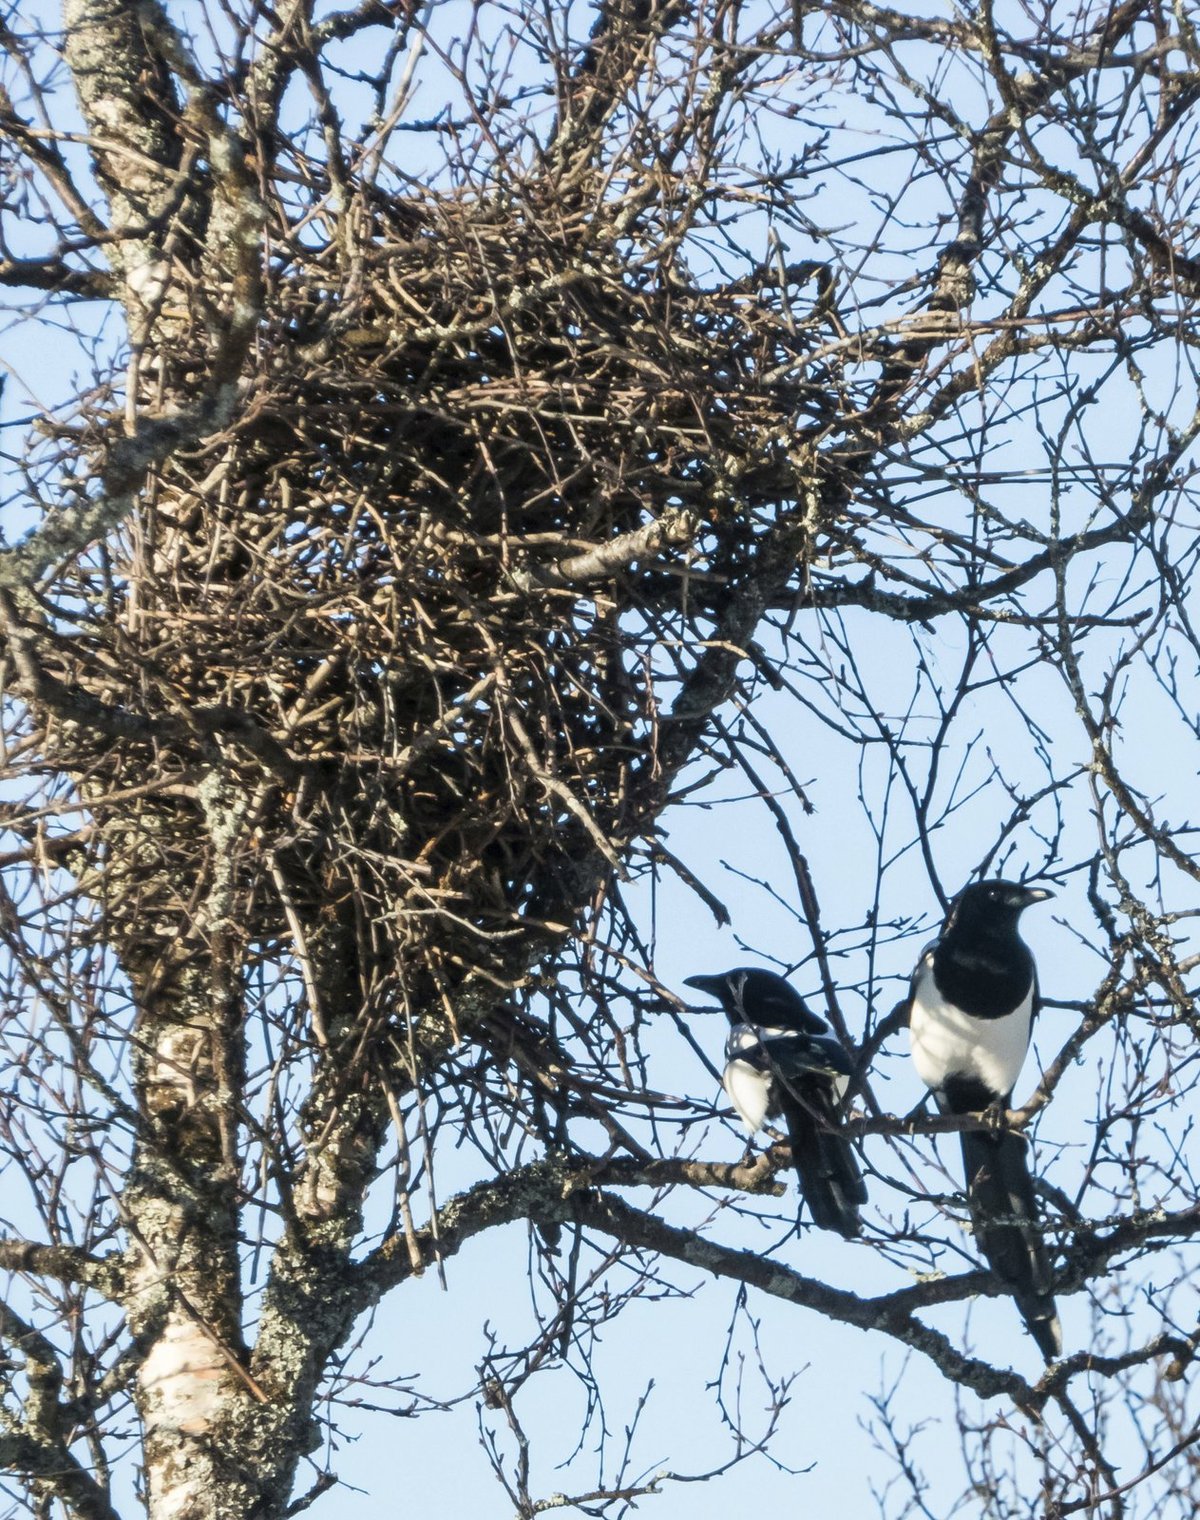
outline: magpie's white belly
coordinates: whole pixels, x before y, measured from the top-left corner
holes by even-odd
[[[776,1028],[760,1028],[747,1024],[737,1024],[730,1029],[726,1046],[726,1065],[722,1078],[722,1085],[735,1110],[751,1133],[756,1132],[764,1122],[771,1104],[772,1075],[739,1058],[742,1053],[761,1050],[762,1037],[784,1036],[789,1032]]]
[[[948,1078],[957,1075],[977,1079],[999,1098],[1013,1090],[1029,1045],[1033,1000],[1033,983],[1022,1002],[1011,1014],[996,1019],[975,1018],[943,1000],[937,989],[931,969],[931,955],[924,956],[914,990],[910,1020],[911,1055],[917,1072],[926,1086],[936,1091],[942,1088]]]
[[[751,1133],[757,1132],[765,1120],[769,1104],[771,1080],[769,1076],[743,1061],[735,1059],[728,1062],[723,1073],[723,1087],[738,1115]]]

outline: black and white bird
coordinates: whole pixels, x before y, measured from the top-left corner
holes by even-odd
[[[924,949],[912,979],[909,1010],[911,1053],[917,1071],[945,1114],[966,1114],[1011,1105],[1013,1089],[1025,1058],[1039,1001],[1034,957],[1018,933],[1018,918],[1026,907],[1054,896],[1051,892],[999,879],[969,884],[953,902],[939,937]],[[995,1275],[1008,1286],[1027,1327],[1048,1361],[1061,1353],[1061,1334],[1024,1137],[1015,1131],[965,1130],[960,1134],[967,1194],[976,1241]]]
[[[867,1201],[866,1188],[847,1137],[840,1131],[839,1106],[854,1071],[850,1056],[822,1019],[810,1011],[799,994],[778,974],[757,968],[736,968],[723,973],[690,977],[685,983],[716,998],[730,1022],[722,1087],[751,1134],[757,1131],[767,1117],[781,1116],[785,1123],[802,1194],[816,1225],[851,1238],[861,1231],[859,1207]]]

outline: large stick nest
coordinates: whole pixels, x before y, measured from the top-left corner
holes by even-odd
[[[511,945],[531,920],[554,920],[649,821],[660,714],[733,585],[771,504],[803,492],[801,425],[828,404],[828,375],[800,371],[826,331],[811,306],[797,317],[774,277],[702,290],[667,244],[650,254],[608,218],[519,201],[455,196],[373,206],[355,246],[294,247],[271,274],[267,324],[237,417],[224,435],[168,462],[145,495],[130,534],[80,565],[69,595],[84,607],[60,642],[58,676],[144,722],[144,739],[52,723],[45,739],[56,763],[78,776],[110,847],[120,849],[124,916],[152,911],[184,924],[214,847],[197,787],[214,766],[251,800],[241,861],[240,923],[253,941],[281,933],[281,893],[302,917],[352,897],[398,959],[429,956],[506,975]],[[186,395],[206,374],[197,301],[172,314],[177,330],[141,373],[145,399]],[[130,846],[131,817],[154,821],[136,849]],[[152,777],[149,795],[114,805]]]

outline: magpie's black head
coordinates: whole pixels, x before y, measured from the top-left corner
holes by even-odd
[[[1019,916],[1026,907],[1054,896],[1053,892],[999,879],[993,879],[970,884],[962,890],[952,905],[946,924],[947,929],[952,928],[1015,932]]]
[[[816,1034],[828,1032],[826,1024],[809,1010],[800,996],[783,977],[764,969],[740,967],[718,974],[694,976],[686,979],[685,984],[707,993],[717,1000],[732,1024],[749,1023],[757,1026],[793,1029]]]

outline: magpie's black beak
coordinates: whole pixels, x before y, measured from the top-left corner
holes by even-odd
[[[1023,907],[1054,898],[1056,894],[1048,889],[1040,888],[1021,888],[1021,906]]]
[[[698,990],[707,993],[719,1001],[719,991],[724,979],[718,975],[699,975],[684,979],[684,985]]]

